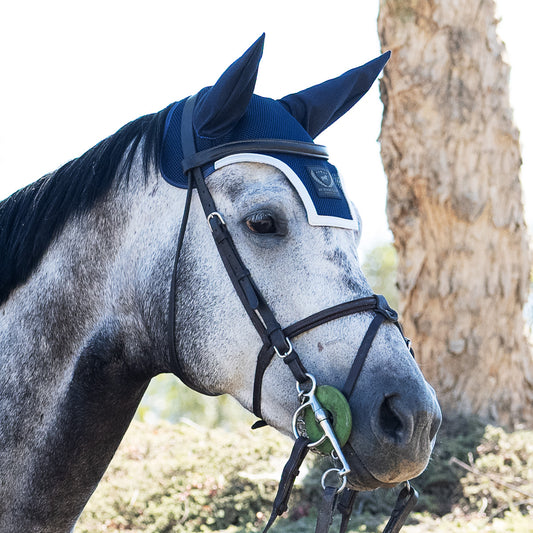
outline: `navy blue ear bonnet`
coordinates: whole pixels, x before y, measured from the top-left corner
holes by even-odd
[[[351,227],[354,221],[349,205],[344,195],[336,168],[327,161],[322,159],[284,154],[272,154],[264,153],[265,158],[258,157],[253,154],[244,154],[238,159],[234,158],[232,162],[263,162],[279,168],[288,177],[295,187],[294,174],[305,188],[310,199],[302,197],[311,223],[326,222],[325,217],[342,218]],[[246,112],[231,132],[219,138],[211,139],[196,135],[196,144],[199,151],[229,142],[253,139],[282,139],[312,142],[312,138],[282,104],[272,99],[253,95]],[[181,117],[185,100],[175,103],[167,117],[161,161],[161,170],[166,181],[179,188],[187,189],[187,179],[182,170],[181,163],[183,156],[180,137]],[[222,159],[222,163],[208,165],[202,169],[205,177],[225,165]],[[310,203],[314,206],[315,216],[309,212]],[[301,196],[306,193],[297,189]]]
[[[196,146],[199,151],[229,142],[253,139],[282,139],[312,142],[312,138],[304,129],[280,103],[270,98],[264,98],[253,94],[251,98],[246,112],[231,131],[218,138],[212,138],[201,136],[196,132]],[[181,164],[183,156],[180,133],[182,112],[186,99],[174,104],[167,116],[164,133],[164,139],[162,155],[162,168],[165,179],[173,185],[182,188],[187,188],[187,180],[182,171]],[[205,88],[198,94],[199,99],[209,89]]]
[[[288,140],[312,142],[312,137],[327,127],[355,103],[368,90],[388,59],[388,53],[335,79],[278,100],[258,96],[253,93],[264,37],[263,35],[245,54],[229,67],[213,87],[202,89],[198,95],[193,120],[197,152],[230,142],[263,139]],[[295,188],[304,203],[310,224],[336,226],[354,229],[358,228],[358,221],[345,197],[337,169],[326,160],[318,157],[262,152],[258,153],[236,153],[204,166],[202,170],[205,177],[225,165],[240,162],[259,162],[269,164],[281,170]],[[181,143],[181,118],[186,99],[174,104],[168,113],[165,126],[161,156],[161,171],[165,180],[173,186],[186,189],[189,185],[182,169],[183,153]]]

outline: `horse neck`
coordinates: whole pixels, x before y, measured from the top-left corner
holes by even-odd
[[[151,355],[159,349],[151,331],[143,322],[143,285],[148,289],[155,266],[149,266],[139,245],[138,211],[142,210],[138,191],[132,186],[127,193],[107,198],[85,215],[72,218],[52,244],[29,280],[14,291],[0,311],[0,468],[3,479],[0,485],[0,531],[20,530],[33,531],[69,531],[98,482],[128,426],[150,378],[159,371]],[[160,317],[165,311],[153,307],[144,313]],[[133,274],[139,270],[133,262],[144,263],[140,274]]]

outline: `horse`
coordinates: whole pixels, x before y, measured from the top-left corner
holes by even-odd
[[[442,417],[436,396],[415,362],[393,312],[374,295],[361,270],[357,250],[362,226],[356,208],[346,199],[338,173],[314,138],[355,104],[367,91],[389,58],[387,54],[332,80],[276,100],[253,94],[263,44],[264,34],[209,87],[201,90],[195,100],[181,100],[156,113],[132,121],[76,159],[10,196],[0,204],[0,531],[70,532],[115,452],[152,377],[172,372],[190,386],[208,395],[229,394],[280,432],[293,436],[293,414],[301,407],[293,376],[304,371],[299,386],[311,375],[321,384],[339,389],[358,359],[358,370],[345,401],[353,422],[344,443],[336,447],[346,462],[345,480],[351,489],[364,490],[392,486],[418,475],[426,468]],[[314,322],[298,331],[279,326],[297,323],[311,314]],[[379,302],[353,309],[342,311],[346,301]],[[216,205],[206,218],[204,195]],[[184,140],[186,129],[196,147],[191,153]],[[194,182],[190,168],[200,171],[201,179]],[[368,332],[376,317],[381,317],[370,338]],[[220,230],[230,235],[213,241]],[[320,314],[323,309],[335,309],[325,318]],[[225,256],[219,248],[232,248]]]

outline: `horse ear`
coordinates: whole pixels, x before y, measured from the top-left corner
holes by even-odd
[[[350,109],[370,88],[390,57],[390,51],[386,53],[362,66],[353,69],[340,76],[309,88],[297,93],[291,94],[279,100],[307,131],[313,139]]]
[[[260,60],[262,56],[265,35],[264,32],[251,47],[225,71],[215,84],[202,95],[196,105],[193,121],[197,134],[202,137],[217,138],[229,132],[242,117],[246,111],[254,90]]]

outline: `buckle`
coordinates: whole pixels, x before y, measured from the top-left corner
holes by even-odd
[[[275,353],[279,358],[284,359],[293,352],[293,348],[292,344],[289,339],[285,336],[285,341],[287,346],[287,350],[283,353],[282,354],[274,344],[273,347]]]
[[[222,216],[219,212],[215,211],[210,213],[207,217],[207,221],[212,232],[213,232],[213,227],[210,221],[216,218],[219,222],[221,226],[226,226],[226,224]]]
[[[382,314],[385,318],[394,322],[398,322],[398,313],[390,307],[387,301],[384,296],[375,294],[374,296],[376,300],[376,305],[375,312]]]

